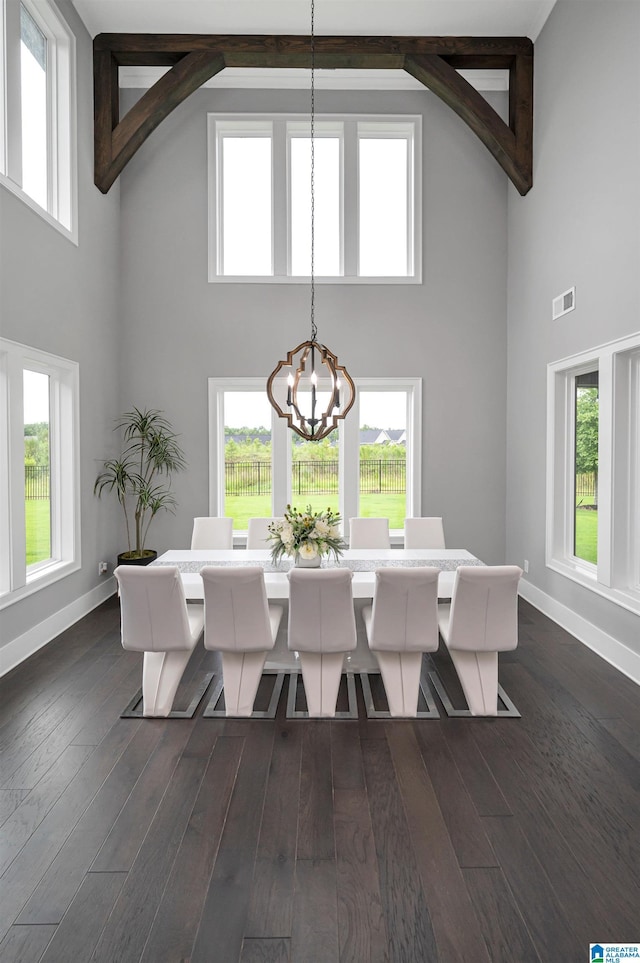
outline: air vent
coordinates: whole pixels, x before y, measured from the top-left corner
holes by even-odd
[[[552,314],[553,320],[554,320],[575,309],[575,293],[576,289],[574,286],[552,300]]]

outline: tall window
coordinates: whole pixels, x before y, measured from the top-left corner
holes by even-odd
[[[54,5],[45,0],[2,1],[2,68],[0,78],[0,183],[16,194],[64,233],[76,240],[75,209],[75,39]]]
[[[318,280],[408,282],[420,281],[420,181],[415,172],[420,170],[420,117],[362,118],[324,115],[315,120],[314,131],[314,273]],[[311,144],[309,119],[296,116],[245,116],[209,115],[209,204],[210,280],[286,281],[307,279],[311,272]]]
[[[210,457],[210,513],[234,517],[234,530],[246,530],[248,517],[281,515],[288,503],[302,510],[310,503],[315,510],[330,507],[342,514],[344,519],[361,514],[387,516],[392,529],[403,529],[405,515],[420,514],[421,464],[421,379],[356,379],[356,402],[350,414],[337,431],[318,442],[304,442],[277,416],[267,401],[263,378],[210,378],[209,385]],[[373,421],[379,422],[376,432],[358,426]]]
[[[547,566],[636,612],[640,612],[640,333],[548,366],[547,548]]]
[[[3,547],[0,565],[0,607],[64,576],[79,567],[78,408],[78,364],[0,338],[0,445],[2,450],[0,478],[0,537]]]

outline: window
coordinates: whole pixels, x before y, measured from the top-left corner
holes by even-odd
[[[356,403],[339,429],[318,442],[305,442],[287,428],[285,420],[277,417],[268,402],[263,378],[210,378],[209,385],[210,461],[210,514],[233,516],[235,530],[245,531],[248,517],[280,516],[288,503],[303,509],[310,503],[314,508],[332,507],[346,519],[360,514],[389,516],[391,529],[403,529],[405,515],[420,515],[421,467],[421,380],[416,378],[388,379],[356,379]],[[379,422],[371,436],[359,425]]]
[[[3,469],[0,478],[0,532],[3,546],[10,547],[2,556],[0,571],[0,606],[6,605],[74,571],[80,564],[79,538],[78,455],[78,364],[13,342],[0,339],[0,368],[1,394],[0,425]]]
[[[640,338],[638,334],[548,366],[547,554],[547,565],[633,611],[640,612]]]
[[[46,1],[22,0],[16,3],[3,0],[1,57],[0,94],[0,182],[72,239],[76,240],[75,209],[75,39],[53,5]]]
[[[407,283],[420,281],[421,260],[420,245],[420,145],[420,117],[362,118],[322,115],[314,120],[314,275],[319,281]],[[297,116],[230,116],[213,114],[209,116],[209,279],[213,281],[306,281],[311,273],[311,154],[310,119]]]

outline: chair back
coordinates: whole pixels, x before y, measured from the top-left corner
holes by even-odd
[[[438,647],[438,582],[439,570],[431,567],[413,568],[380,568],[376,570],[376,581],[370,628],[368,627],[369,645],[372,650],[413,652],[420,651],[435,651]]]
[[[233,549],[233,518],[207,516],[194,518],[191,543],[191,549]]]
[[[319,653],[341,652],[350,651],[356,647],[356,631],[352,589],[352,572],[347,569],[294,569],[288,573],[290,584],[289,603],[288,646],[290,650]]]
[[[114,573],[119,586],[121,613],[122,644],[125,649],[148,652],[160,652],[191,649],[193,644],[184,592],[178,568],[174,566],[136,566],[124,565],[116,568]]]
[[[263,570],[260,566],[205,566],[201,571],[204,588],[205,612],[205,648],[227,652],[249,652],[271,650],[274,644],[271,627]]]
[[[246,545],[247,549],[269,549],[271,546],[267,539],[270,533],[268,527],[271,524],[282,520],[282,517],[266,517],[264,518],[256,517],[248,519],[247,537],[247,541]]]
[[[417,517],[413,518],[405,518],[404,539],[404,548],[409,549],[445,549],[445,541],[442,517]]]
[[[349,539],[349,545],[350,549],[390,549],[389,522],[388,518],[371,518],[359,517],[349,519],[350,534]]]
[[[457,569],[452,598],[447,644],[450,649],[473,651],[504,651],[516,648],[518,639],[517,614],[517,590],[522,571],[518,566],[462,566]]]

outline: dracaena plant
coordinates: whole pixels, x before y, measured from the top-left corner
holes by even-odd
[[[126,528],[128,549],[127,555],[132,558],[143,558],[148,552],[145,547],[149,526],[158,512],[164,510],[173,512],[176,502],[171,487],[172,473],[186,469],[186,460],[171,425],[160,410],[141,410],[134,407],[133,411],[125,413],[116,423],[114,430],[123,432],[123,447],[119,457],[106,460],[94,484],[94,493],[99,497],[105,491],[114,493],[123,510]]]

